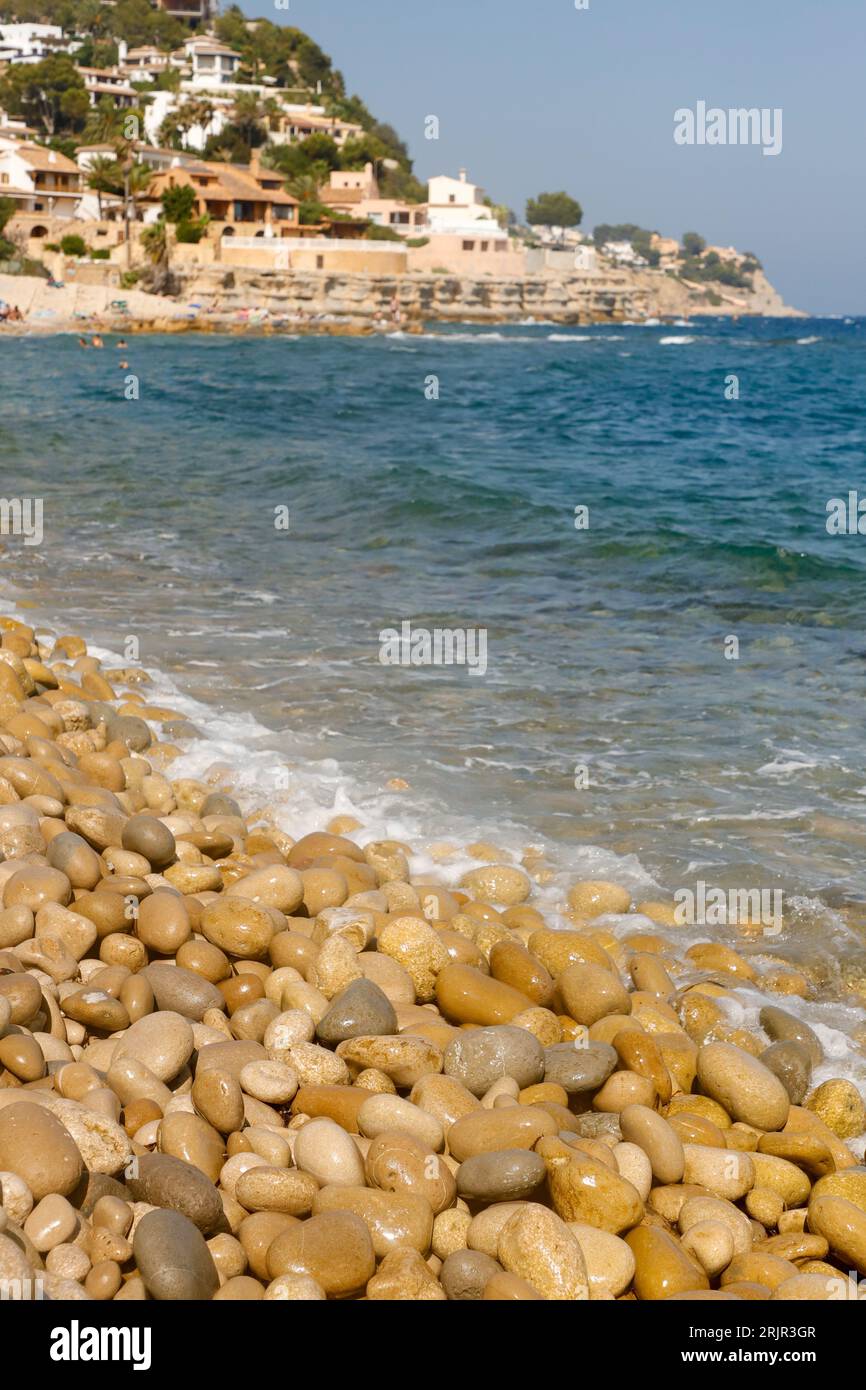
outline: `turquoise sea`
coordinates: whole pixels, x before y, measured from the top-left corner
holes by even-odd
[[[88,636],[123,657],[134,637],[142,663],[169,676],[207,746],[197,766],[229,766],[258,800],[282,798],[288,824],[355,807],[387,831],[545,847],[552,864],[670,890],[688,880],[779,889],[840,921],[866,901],[866,766],[864,734],[866,535],[827,533],[827,502],[865,486],[863,400],[866,320],[837,319],[572,328],[533,323],[494,330],[465,325],[373,339],[134,336],[126,350],[82,351],[74,337],[0,339],[0,453],[3,496],[43,498],[44,542],[3,536],[0,575],[6,608]],[[486,630],[487,674],[460,667],[382,666],[379,633],[407,621],[416,627]],[[140,399],[124,399],[127,374],[138,376]]]

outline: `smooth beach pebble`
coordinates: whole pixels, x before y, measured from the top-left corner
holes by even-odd
[[[499,1234],[497,1245],[497,1259],[506,1271],[526,1280],[546,1298],[556,1301],[585,1301],[589,1299],[589,1280],[585,1261],[580,1245],[563,1220],[546,1208],[534,1203],[527,1203],[507,1220]]]
[[[385,993],[374,981],[362,977],[354,980],[331,1000],[329,1008],[318,1024],[316,1030],[319,1040],[326,1044],[335,1046],[342,1041],[364,1035],[388,1035],[397,1033],[397,1018],[393,1005]]]
[[[37,1202],[52,1193],[67,1197],[77,1187],[83,1171],[82,1156],[63,1124],[45,1109],[25,1100],[0,1109],[0,1171],[9,1171],[20,1176]]]
[[[483,1296],[485,1288],[495,1274],[503,1272],[497,1260],[482,1252],[462,1249],[448,1255],[444,1261],[439,1276],[439,1281],[447,1299],[453,1301],[463,1301],[480,1300]]]
[[[568,892],[568,901],[571,908],[580,915],[590,919],[608,913],[622,914],[628,912],[631,902],[631,894],[623,887],[604,881],[582,881],[572,886]]]
[[[424,1197],[436,1216],[452,1205],[456,1197],[456,1180],[445,1159],[433,1154],[427,1146],[405,1131],[393,1130],[379,1134],[370,1144],[365,1159],[365,1175],[368,1186],[390,1192],[407,1193]]]
[[[462,1033],[445,1047],[442,1068],[446,1075],[458,1081],[475,1096],[482,1096],[498,1078],[504,1075],[512,1077],[520,1089],[540,1081],[544,1078],[544,1050],[538,1040],[525,1030],[508,1025],[488,1027]]]
[[[698,1079],[704,1093],[719,1103],[735,1121],[740,1121],[762,1130],[779,1130],[784,1127],[790,1108],[789,1095],[779,1078],[756,1058],[739,1048],[727,1043],[713,1042],[701,1047],[698,1056]]]
[[[135,1022],[117,1043],[112,1056],[112,1064],[128,1057],[139,1060],[163,1083],[175,1078],[189,1060],[194,1046],[194,1037],[189,1021],[174,1011],[159,1011]]]
[[[219,1285],[219,1277],[208,1247],[199,1229],[185,1216],[175,1210],[154,1210],[145,1215],[137,1226],[133,1242],[133,1252],[137,1267],[149,1295],[156,1300],[202,1301],[212,1298]]]
[[[588,1026],[610,1014],[629,1015],[632,1007],[631,997],[616,975],[602,966],[591,964],[574,964],[568,966],[558,978],[557,985],[569,1015],[577,1022]]]
[[[621,1130],[624,1139],[639,1146],[649,1158],[654,1179],[662,1185],[682,1182],[685,1160],[682,1143],[670,1124],[654,1110],[642,1105],[628,1105],[620,1111],[619,1118]]]
[[[249,1062],[240,1072],[240,1084],[246,1094],[262,1102],[273,1105],[284,1105],[290,1102],[298,1090],[299,1080],[297,1074],[287,1065],[279,1061]],[[238,1124],[233,1128],[241,1128]]]
[[[429,1149],[435,1151],[442,1149],[444,1142],[443,1126],[437,1117],[426,1112],[409,1101],[395,1095],[371,1095],[358,1112],[358,1124],[361,1134],[371,1138],[390,1131],[400,1131],[412,1137]]]
[[[618,1235],[637,1225],[644,1215],[644,1204],[637,1190],[623,1177],[603,1164],[575,1151],[572,1156],[558,1141],[540,1140],[536,1150],[545,1160],[551,1197],[556,1211],[565,1222],[580,1221]]]
[[[629,1245],[619,1237],[583,1222],[568,1222],[568,1228],[579,1244],[585,1260],[591,1299],[602,1293],[617,1297],[627,1289],[632,1281],[635,1269],[635,1257]]]
[[[369,1231],[377,1258],[381,1258],[400,1245],[409,1246],[427,1256],[432,1238],[433,1212],[426,1199],[411,1193],[396,1193],[364,1187],[331,1186],[322,1188],[314,1197],[313,1212],[315,1216],[327,1212],[352,1212],[361,1218]]]
[[[369,1230],[361,1218],[349,1211],[327,1211],[288,1228],[274,1239],[267,1252],[268,1273],[273,1280],[285,1274],[309,1276],[331,1297],[347,1297],[364,1289],[375,1272],[376,1260]]]
[[[529,1198],[544,1181],[546,1170],[544,1160],[538,1154],[522,1149],[502,1149],[473,1156],[461,1163],[457,1175],[457,1191],[464,1200],[488,1202],[509,1201]]]
[[[364,1185],[364,1166],[362,1156],[355,1142],[345,1130],[331,1119],[323,1117],[309,1120],[296,1134],[294,1149],[295,1166],[314,1177],[320,1186],[338,1186],[356,1187]]]
[[[703,1269],[688,1255],[674,1236],[659,1228],[643,1226],[634,1229],[625,1238],[635,1260],[634,1286],[637,1297],[642,1300],[663,1300],[676,1294],[709,1288],[709,1282]]]

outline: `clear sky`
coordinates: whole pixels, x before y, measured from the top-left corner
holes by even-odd
[[[634,222],[672,236],[695,229],[713,243],[754,251],[789,304],[817,313],[866,313],[866,197],[864,83],[866,56],[866,0],[589,0],[589,9],[577,10],[574,0],[289,0],[290,9],[277,9],[273,0],[240,0],[245,12],[297,26],[315,38],[377,118],[391,122],[409,146],[419,178],[467,167],[470,178],[523,216],[527,196],[564,187],[584,206],[584,228],[599,222]],[[679,146],[673,141],[674,112],[703,100],[710,107],[782,108],[783,149],[775,158],[752,146]],[[425,140],[424,120],[430,114],[440,118],[440,140]]]

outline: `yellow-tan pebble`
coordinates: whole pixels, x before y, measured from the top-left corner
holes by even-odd
[[[734,1257],[734,1238],[730,1227],[722,1221],[707,1220],[696,1222],[687,1229],[681,1240],[682,1248],[704,1271],[710,1279],[716,1278],[731,1262]]]
[[[469,1023],[483,1026],[509,1023],[515,1015],[533,1006],[532,1000],[511,986],[467,965],[449,963],[437,975],[435,995],[438,1006],[445,1017],[460,1023]]]
[[[546,1299],[557,1301],[586,1301],[591,1297],[586,1263],[580,1244],[565,1222],[548,1209],[535,1203],[525,1203],[508,1220],[500,1232],[497,1244],[497,1258],[507,1272],[526,1280]]]
[[[388,1131],[400,1131],[412,1137],[431,1151],[440,1151],[444,1145],[444,1130],[439,1119],[403,1098],[395,1095],[372,1095],[362,1106],[358,1113],[359,1132],[372,1139]]]
[[[759,1061],[739,1048],[720,1042],[707,1044],[699,1051],[697,1075],[703,1092],[718,1102],[732,1118],[765,1131],[781,1130],[788,1117],[791,1102],[779,1078]]]
[[[835,1174],[836,1164],[829,1147],[815,1134],[795,1134],[787,1132],[762,1135],[757,1146],[757,1150],[795,1163],[813,1178],[820,1179],[827,1175]]]
[[[240,1084],[243,1091],[257,1100],[270,1105],[283,1105],[290,1102],[298,1090],[299,1078],[292,1068],[280,1061],[264,1060],[247,1063],[242,1069],[240,1075]]]
[[[292,1169],[256,1165],[240,1175],[235,1188],[235,1199],[248,1211],[275,1211],[297,1216],[307,1215],[312,1209],[314,1200],[318,1191],[318,1183],[310,1173]]]
[[[759,1152],[754,1152],[748,1157],[754,1169],[756,1186],[771,1190],[781,1197],[786,1207],[793,1208],[808,1204],[811,1186],[808,1176],[798,1166],[783,1159]]]
[[[471,870],[464,874],[460,881],[460,887],[466,890],[477,899],[496,904],[501,904],[507,907],[519,905],[525,902],[531,892],[531,882],[523,871],[512,866],[500,864],[494,864]]]
[[[452,1207],[437,1214],[434,1220],[431,1244],[433,1254],[444,1261],[451,1254],[467,1248],[469,1228],[472,1222],[472,1215],[467,1211]]]
[[[841,1197],[828,1195],[817,1197],[810,1201],[808,1211],[808,1222],[810,1231],[824,1236],[834,1257],[847,1263],[849,1269],[855,1269],[861,1274],[866,1274],[866,1213],[852,1203]]]
[[[191,1095],[193,1103],[199,1114],[221,1133],[227,1135],[241,1128],[244,1120],[244,1107],[241,1086],[231,1073],[215,1068],[197,1074],[193,1083]]]
[[[797,1266],[779,1256],[756,1250],[745,1254],[736,1255],[721,1276],[721,1284],[723,1288],[729,1284],[743,1282],[755,1282],[773,1290],[786,1280],[797,1274]]]
[[[377,941],[378,950],[405,968],[411,978],[417,1000],[423,1003],[434,999],[436,980],[439,974],[449,963],[448,952],[435,930],[425,922],[413,917],[399,917],[387,922],[379,933]]]
[[[449,1152],[460,1163],[475,1155],[509,1149],[531,1149],[542,1136],[555,1134],[557,1126],[552,1116],[540,1108],[525,1107],[518,1104],[502,1109],[483,1109],[466,1115],[452,1124],[447,1133]]]
[[[685,1162],[682,1142],[668,1121],[651,1108],[641,1105],[628,1105],[620,1111],[620,1127],[624,1139],[639,1146],[647,1155],[651,1165],[654,1178],[661,1184],[680,1183],[683,1177]]]
[[[649,1079],[653,1085],[661,1105],[666,1105],[671,1098],[672,1086],[670,1075],[659,1046],[651,1036],[632,1029],[623,1029],[613,1038],[613,1044],[624,1067],[631,1071]]]
[[[756,1187],[747,1194],[745,1200],[745,1207],[750,1217],[759,1222],[768,1230],[777,1228],[779,1220],[784,1210],[784,1201],[778,1193],[768,1188]]]
[[[508,985],[527,997],[533,1004],[548,1007],[553,999],[553,981],[548,969],[521,943],[514,938],[497,942],[491,950],[489,961],[490,971],[495,978]]]
[[[566,1221],[580,1221],[617,1235],[632,1228],[643,1218],[645,1208],[639,1193],[626,1179],[603,1164],[577,1151],[571,1156],[564,1156],[558,1140],[551,1143],[541,1139],[535,1149],[545,1160],[551,1197],[557,1213]]]
[[[445,1291],[418,1251],[406,1247],[388,1251],[382,1261],[377,1273],[369,1282],[367,1289],[367,1298],[372,1301],[396,1300],[403,1301],[444,1301],[446,1297]]]
[[[621,1070],[613,1073],[593,1097],[593,1109],[603,1113],[619,1114],[623,1109],[635,1105],[652,1109],[657,1101],[657,1093],[653,1084],[649,1078],[627,1070]]]
[[[568,890],[568,902],[572,910],[591,919],[606,914],[620,914],[627,913],[631,905],[631,895],[628,890],[618,885],[604,881],[579,881]]]
[[[336,1212],[351,1212],[363,1220],[369,1232],[377,1258],[381,1258],[399,1246],[409,1246],[424,1255],[429,1252],[433,1225],[433,1212],[425,1198],[412,1193],[393,1193],[360,1185],[355,1187],[341,1186],[324,1187],[316,1194],[313,1204],[313,1216]]]
[[[365,1172],[368,1186],[389,1192],[413,1194],[424,1198],[437,1216],[455,1202],[457,1188],[454,1175],[444,1159],[433,1155],[427,1146],[404,1131],[393,1130],[381,1133],[371,1141],[365,1160]]]
[[[680,1233],[684,1240],[694,1226],[720,1223],[727,1227],[732,1237],[734,1254],[745,1254],[751,1250],[753,1244],[751,1223],[745,1213],[728,1200],[704,1195],[694,1195],[687,1197],[680,1207],[676,1219]]]
[[[630,1231],[625,1239],[635,1258],[634,1290],[638,1299],[655,1301],[667,1299],[674,1295],[709,1288],[709,1282],[703,1269],[689,1256],[675,1237],[658,1227],[640,1226]]]
[[[330,1119],[322,1117],[311,1120],[298,1131],[294,1145],[294,1158],[297,1167],[312,1175],[322,1187],[339,1185],[354,1187],[364,1184],[364,1164],[358,1147],[347,1131]]]
[[[615,1145],[612,1152],[617,1172],[634,1187],[644,1203],[647,1199],[652,1186],[652,1171],[650,1161],[643,1149],[636,1145],[628,1142],[624,1142]]]
[[[314,1279],[329,1297],[345,1297],[363,1290],[375,1272],[376,1259],[369,1231],[364,1221],[350,1211],[327,1211],[293,1225],[277,1236],[267,1251],[268,1272],[272,1280],[283,1274],[306,1275]]]
[[[608,970],[613,970],[613,963],[606,951],[588,936],[578,931],[556,931],[545,928],[540,928],[529,937],[528,949],[555,979],[571,964],[594,964]]]
[[[858,1090],[851,1082],[837,1077],[822,1083],[805,1100],[805,1108],[817,1115],[838,1138],[845,1139],[861,1136],[866,1128],[866,1107]]]
[[[715,1196],[735,1201],[743,1197],[756,1183],[755,1168],[752,1155],[727,1149],[713,1149],[708,1146],[685,1144],[683,1148],[684,1156],[684,1169],[683,1182],[702,1185]]]
[[[528,1281],[514,1274],[504,1271],[493,1275],[484,1288],[482,1299],[486,1301],[526,1301],[543,1300],[544,1296],[535,1289]]]
[[[609,1014],[628,1014],[631,1009],[631,997],[616,975],[600,966],[589,964],[575,964],[567,967],[558,978],[557,984],[569,1016],[578,1023],[589,1026]]]
[[[801,1270],[795,1275],[779,1284],[774,1290],[770,1301],[854,1301],[858,1299],[857,1284],[829,1267],[827,1273],[807,1272]]]
[[[722,1131],[726,1131],[732,1126],[730,1117],[722,1106],[707,1096],[696,1094],[675,1094],[666,1108],[666,1118],[670,1119],[678,1115],[698,1116],[708,1121]]]
[[[481,1101],[475,1096],[454,1077],[437,1074],[429,1074],[422,1077],[411,1090],[409,1098],[413,1104],[435,1116],[446,1130],[461,1117],[482,1110]]]
[[[336,1050],[337,1057],[351,1067],[362,1069],[373,1067],[389,1076],[398,1087],[413,1087],[424,1075],[441,1073],[444,1054],[440,1048],[423,1038],[409,1034],[394,1036],[373,1036],[353,1038],[340,1043]]]
[[[122,1276],[119,1264],[113,1260],[103,1260],[93,1265],[86,1277],[84,1285],[85,1291],[94,1301],[106,1301],[114,1299],[122,1285]]]
[[[263,906],[241,897],[225,898],[208,903],[201,915],[201,932],[209,942],[230,957],[245,959],[259,959],[266,954],[274,933],[274,923],[270,914]]]
[[[263,1297],[267,1301],[320,1301],[326,1299],[325,1291],[319,1283],[308,1275],[283,1274],[272,1280],[265,1289]]]
[[[66,1198],[53,1193],[44,1197],[33,1209],[24,1224],[24,1232],[37,1251],[43,1254],[60,1244],[72,1241],[79,1224],[78,1215]]]
[[[635,1262],[632,1250],[621,1238],[583,1222],[569,1222],[568,1228],[577,1240],[584,1256],[590,1288],[590,1299],[596,1299],[601,1292],[618,1298],[631,1284],[635,1270]]]

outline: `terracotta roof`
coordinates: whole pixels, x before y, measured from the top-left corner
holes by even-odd
[[[226,164],[203,161],[190,166],[182,166],[155,174],[149,190],[150,194],[159,196],[165,186],[171,186],[171,180],[179,177],[182,184],[190,182],[204,201],[256,201],[285,206],[297,206],[299,201],[283,190],[263,187],[248,169]],[[204,176],[215,181],[207,186],[196,185],[195,180]]]
[[[59,151],[51,150],[41,146],[26,144],[22,144],[15,152],[33,168],[39,171],[50,172],[62,172],[79,174],[78,166]]]

